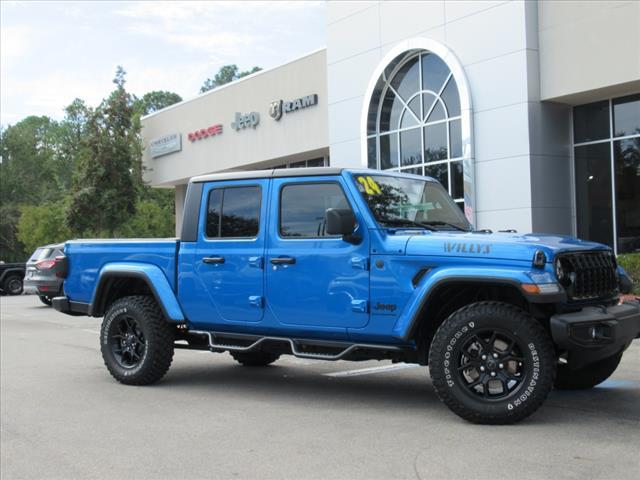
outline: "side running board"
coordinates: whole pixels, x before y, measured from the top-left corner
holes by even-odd
[[[372,349],[386,351],[403,351],[401,347],[390,345],[366,344],[355,344],[332,342],[327,342],[304,339],[295,339],[284,337],[261,337],[234,335],[233,336],[240,340],[248,340],[253,342],[247,345],[238,345],[217,341],[217,337],[228,337],[228,334],[206,331],[190,330],[188,334],[199,335],[204,335],[208,337],[208,348],[212,351],[237,351],[246,352],[255,349],[265,342],[273,342],[288,343],[294,356],[301,358],[327,360],[339,360],[347,356],[357,350],[368,350]],[[301,350],[304,346],[317,348],[324,347],[328,347],[335,350],[343,349],[337,353],[326,353],[306,352]]]

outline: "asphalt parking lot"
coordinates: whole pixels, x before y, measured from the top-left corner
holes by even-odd
[[[272,366],[255,369],[238,366],[229,355],[177,350],[169,375],[153,387],[125,387],[113,381],[103,366],[98,344],[99,319],[66,316],[42,305],[35,296],[1,297],[1,479],[34,478],[216,478],[220,479],[311,478],[369,479],[406,478],[433,479],[538,479],[639,478],[640,461],[640,340],[633,343],[613,377],[597,388],[583,392],[555,392],[535,415],[515,426],[490,427],[470,425],[449,412],[433,391],[426,368],[377,362],[316,362],[285,356]]]

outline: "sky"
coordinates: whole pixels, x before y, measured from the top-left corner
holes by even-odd
[[[28,115],[46,115],[58,120],[64,116],[63,108],[75,98],[81,98],[92,106],[97,105],[113,88],[112,80],[118,65],[122,65],[127,73],[126,89],[139,96],[151,90],[169,90],[177,93],[185,99],[196,96],[204,80],[214,75],[223,64],[236,64],[244,71],[256,65],[265,68],[273,67],[325,46],[325,2],[178,1],[67,2],[51,1],[0,1],[0,7],[0,125],[14,124]]]

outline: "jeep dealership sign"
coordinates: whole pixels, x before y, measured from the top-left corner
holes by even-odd
[[[234,121],[231,123],[231,127],[238,131],[242,129],[249,128],[256,128],[260,121],[260,117],[259,113],[254,111],[247,114],[242,114],[239,112],[235,113]]]

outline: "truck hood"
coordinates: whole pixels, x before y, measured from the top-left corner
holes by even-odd
[[[512,260],[532,261],[536,250],[540,250],[544,252],[549,263],[558,253],[574,251],[595,250],[611,250],[608,246],[594,242],[586,241],[574,237],[544,234],[482,233],[442,231],[444,232],[426,232],[421,235],[414,235],[409,238],[406,245],[406,255],[448,256]]]

